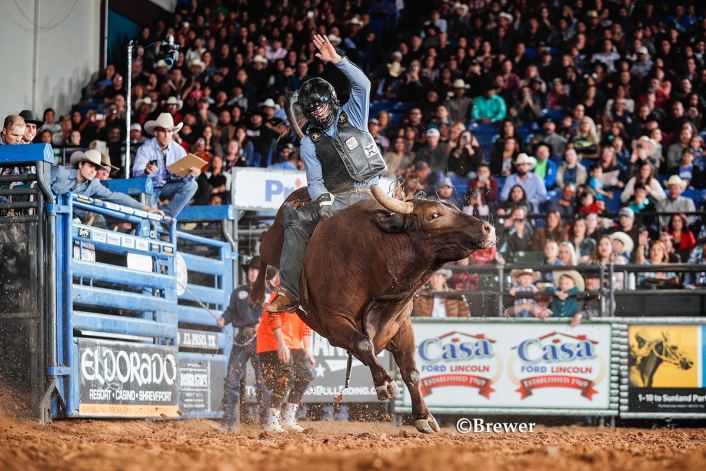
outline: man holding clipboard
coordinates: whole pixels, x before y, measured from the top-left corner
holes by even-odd
[[[175,125],[170,113],[161,113],[156,120],[146,121],[144,128],[147,133],[156,136],[146,141],[138,150],[132,172],[132,177],[148,177],[152,179],[154,187],[152,206],[157,208],[158,200],[170,199],[169,203],[161,208],[167,214],[176,218],[186,205],[190,202],[197,190],[196,178],[200,175],[202,166],[207,163],[192,154],[187,155],[184,148],[173,140],[173,135],[181,130],[183,123]]]

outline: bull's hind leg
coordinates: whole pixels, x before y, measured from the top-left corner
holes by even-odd
[[[358,331],[349,320],[341,316],[331,316],[325,320],[325,327],[329,334],[328,339],[332,345],[346,349],[356,358],[370,369],[377,394],[378,400],[389,400],[399,393],[397,386],[384,368],[379,362],[376,357],[374,349],[374,345],[370,338]]]
[[[402,325],[393,339],[393,343],[396,348],[391,349],[396,362],[398,366],[403,380],[409,391],[412,404],[412,413],[415,427],[421,432],[426,433],[438,432],[440,429],[438,424],[433,416],[428,409],[422,397],[420,390],[420,376],[415,364],[415,342],[411,319],[407,319]]]

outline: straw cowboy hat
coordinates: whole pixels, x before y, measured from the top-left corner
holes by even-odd
[[[520,153],[517,157],[516,162],[515,160],[515,165],[528,164],[533,168],[536,166],[536,159],[533,157],[529,156],[525,153]]]
[[[620,231],[614,233],[609,236],[611,240],[618,240],[623,244],[624,248],[624,252],[632,253],[634,246],[634,242],[630,236],[627,233]]]
[[[70,164],[75,167],[81,162],[87,162],[91,163],[95,165],[101,169],[108,169],[103,166],[101,159],[101,153],[94,149],[90,149],[85,152],[79,151],[73,152],[70,157]]]
[[[263,102],[261,103],[257,106],[264,108],[271,108],[278,109],[281,107],[277,104],[276,104],[272,98],[268,98]]]
[[[683,191],[687,186],[685,181],[681,179],[679,175],[672,175],[665,183],[665,187],[669,188],[670,186],[675,185],[679,186]]]
[[[149,105],[150,107],[150,112],[154,111],[157,107],[157,103],[153,102],[151,98],[148,96],[143,98],[139,99],[135,102],[135,109],[139,111],[142,106],[145,105]]]
[[[451,278],[452,276],[452,271],[448,269],[444,268],[438,270],[433,274],[437,275],[441,275],[444,276],[447,280]]]
[[[532,277],[532,282],[536,282],[540,275],[538,272],[536,272],[529,268],[523,269],[513,269],[510,273],[511,278],[515,284],[520,276],[528,275]]]
[[[189,63],[189,68],[198,67],[201,71],[202,72],[205,70],[206,66],[204,62],[199,59],[195,59],[190,62]]]
[[[335,46],[340,44],[342,42],[342,38],[338,36],[333,34],[329,34],[327,37],[331,44]]]
[[[388,63],[387,66],[388,72],[390,76],[396,78],[400,76],[404,71],[405,70],[399,62],[395,61],[396,62]]]
[[[456,89],[467,89],[471,87],[465,83],[463,79],[457,79],[452,83],[452,87]]]
[[[647,152],[649,156],[654,153],[658,145],[655,140],[647,136],[643,135],[638,139],[633,141],[632,145],[633,149],[637,148],[639,145],[646,146]]]
[[[562,271],[558,270],[552,272],[553,279],[556,285],[557,284],[561,276],[566,276],[572,279],[575,285],[579,291],[584,291],[585,287],[585,282],[583,277],[578,271],[574,270],[570,270]]]
[[[103,168],[108,169],[109,171],[109,175],[115,175],[120,169],[120,168],[112,165],[109,154],[101,153],[101,161]]]
[[[175,126],[172,115],[168,113],[160,113],[156,120],[151,120],[146,122],[144,126],[144,130],[148,133],[153,135],[156,128],[161,128],[167,130],[171,130],[175,133],[177,133],[182,129],[183,123],[176,124]]]
[[[166,100],[162,101],[163,106],[176,105],[178,110],[181,110],[183,106],[183,101],[177,97],[175,96],[171,96]]]

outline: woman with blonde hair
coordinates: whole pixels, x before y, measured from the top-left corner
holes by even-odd
[[[593,119],[585,115],[579,122],[576,136],[572,140],[576,152],[583,158],[588,158],[592,159],[598,157],[598,146],[600,142],[600,137]]]
[[[574,266],[578,265],[578,259],[576,251],[572,243],[568,241],[564,241],[559,244],[557,259],[562,262],[564,266]]]

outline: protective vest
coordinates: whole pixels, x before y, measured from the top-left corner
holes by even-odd
[[[368,132],[360,130],[351,125],[345,112],[341,112],[338,118],[338,134],[331,138],[318,128],[312,128],[307,132],[315,146],[317,158],[321,161],[324,184],[328,190],[334,193],[351,190],[356,182],[366,181],[383,173],[387,170],[387,166],[372,135]]]

